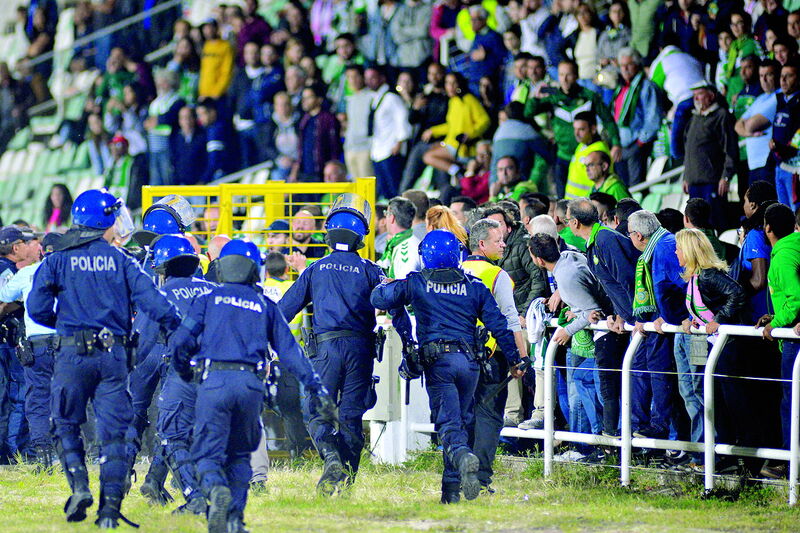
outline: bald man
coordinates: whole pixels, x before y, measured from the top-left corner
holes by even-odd
[[[205,275],[205,280],[213,282],[218,282],[216,268],[216,262],[219,256],[221,249],[232,239],[226,235],[217,235],[209,240],[206,254],[210,262],[208,265]]]

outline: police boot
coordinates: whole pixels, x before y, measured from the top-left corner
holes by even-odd
[[[186,503],[180,506],[173,511],[172,514],[190,514],[202,516],[206,515],[208,507],[204,497],[200,496],[191,499]]]
[[[442,494],[440,502],[442,504],[454,504],[460,502],[460,487],[459,483],[442,483]]]
[[[477,475],[480,466],[479,459],[472,452],[467,452],[461,455],[458,461],[458,465],[461,481],[461,490],[467,500],[473,500],[478,497],[481,489],[481,485]]]
[[[121,506],[122,498],[117,496],[105,496],[101,488],[100,507],[98,511],[98,516],[94,524],[103,529],[117,529],[120,520],[133,527],[138,528],[138,524],[132,522],[122,515],[121,510]]]
[[[152,505],[164,506],[175,500],[164,486],[168,471],[168,467],[163,462],[156,465],[151,464],[151,466],[140,489],[140,491],[147,501]]]
[[[228,529],[227,524],[229,508],[232,500],[230,489],[223,485],[213,486],[209,494],[209,504],[207,516],[209,533],[227,533]]]
[[[39,445],[35,447],[34,452],[35,472],[38,473],[50,470],[53,465],[53,448],[49,445]]]
[[[249,530],[245,530],[244,523],[242,517],[237,514],[233,514],[228,517],[227,524],[227,533],[249,533]]]
[[[93,498],[89,488],[88,472],[83,468],[71,470],[65,470],[68,482],[72,491],[72,494],[64,505],[64,511],[68,522],[76,522],[83,521],[86,517],[86,509],[93,504]]]
[[[330,496],[339,490],[341,484],[346,481],[347,477],[340,458],[338,452],[334,451],[327,451],[324,455],[324,466],[322,475],[319,480],[317,485],[317,489],[320,494],[326,496]]]

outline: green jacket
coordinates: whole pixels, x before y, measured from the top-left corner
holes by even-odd
[[[789,327],[794,325],[800,316],[800,233],[795,232],[779,240],[772,249],[771,260],[768,272],[768,284],[772,303],[774,310],[774,316],[772,322],[772,327]]]
[[[698,230],[704,233],[709,240],[718,258],[722,260],[726,260],[726,249],[724,243],[721,242],[713,229],[707,228]]]
[[[596,186],[592,188],[592,193],[596,192],[600,192],[608,194],[614,197],[618,201],[625,198],[631,198],[631,195],[625,185],[618,176],[612,174],[611,176],[607,177],[602,186],[598,189]]]
[[[585,240],[573,234],[570,228],[565,227],[559,232],[559,236],[568,244],[573,246],[585,254],[587,249],[587,244]]]
[[[571,94],[565,94],[559,89],[541,98],[530,98],[525,105],[525,117],[533,124],[534,117],[544,112],[551,112],[553,117],[552,126],[554,137],[554,141],[557,147],[557,157],[563,160],[570,161],[578,145],[574,135],[573,122],[574,116],[583,111],[594,111],[601,121],[604,132],[603,136],[609,146],[619,146],[620,142],[618,129],[610,110],[603,102],[599,94],[577,85]]]
[[[521,181],[512,186],[510,190],[501,190],[499,194],[490,200],[494,202],[505,199],[511,199],[519,203],[520,198],[525,194],[538,192],[538,188],[536,182],[526,180],[525,181]]]

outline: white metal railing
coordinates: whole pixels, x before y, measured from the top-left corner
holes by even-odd
[[[544,365],[544,429],[532,429],[504,428],[500,431],[503,436],[544,440],[544,476],[552,476],[553,469],[555,440],[593,445],[620,447],[620,483],[627,487],[631,481],[631,463],[633,447],[667,450],[679,450],[696,453],[704,452],[705,460],[704,481],[705,491],[714,489],[714,467],[716,454],[789,461],[789,505],[796,505],[798,498],[798,476],[800,472],[800,355],[795,359],[791,383],[791,449],[755,448],[716,443],[714,425],[714,389],[715,371],[719,358],[726,343],[731,337],[762,337],[762,329],[750,326],[720,325],[717,339],[710,351],[704,373],[704,443],[684,441],[633,437],[631,423],[632,397],[631,377],[634,357],[644,337],[640,332],[633,332],[633,326],[625,325],[626,330],[632,334],[621,365],[622,376],[620,413],[621,423],[621,436],[617,438],[567,431],[555,431],[555,418],[556,398],[554,385],[556,352],[560,346],[551,341],[546,351]],[[789,327],[772,329],[772,336],[777,339],[800,340]],[[409,424],[409,432],[434,433],[433,424]],[[661,329],[666,333],[685,333],[679,326],[664,324]],[[646,323],[643,330],[650,334],[658,334],[652,323]],[[610,331],[602,322],[588,327],[593,330]],[[705,330],[692,327],[691,333],[697,335],[707,335]],[[557,327],[557,321],[553,320],[549,327]]]

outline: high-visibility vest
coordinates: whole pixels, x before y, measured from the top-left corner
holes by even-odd
[[[466,272],[479,278],[494,296],[495,290],[495,283],[502,269],[488,260],[480,259],[468,259],[462,262],[462,269]],[[492,354],[494,354],[497,344],[496,340],[489,334],[489,339],[486,344]],[[483,325],[482,321],[478,321],[478,325]],[[512,279],[512,289],[514,285]]]
[[[273,301],[277,303],[293,284],[293,281],[267,277],[262,284],[265,295]],[[286,317],[291,331],[299,343],[301,340],[302,312],[293,317]]]

